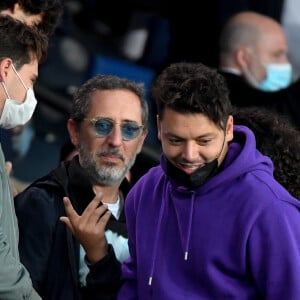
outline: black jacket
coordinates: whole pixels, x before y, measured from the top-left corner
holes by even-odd
[[[77,211],[80,215],[94,196],[91,184],[84,171],[79,164],[77,156],[70,162],[64,162],[57,168],[44,177],[37,180],[15,198],[15,206],[19,224],[20,234],[19,248],[21,260],[29,271],[35,288],[44,300],[66,300],[97,299],[102,300],[115,299],[119,288],[121,272],[121,264],[116,258],[111,245],[108,255],[100,261],[89,267],[90,271],[87,277],[87,285],[84,289],[80,287],[79,278],[79,244],[68,229],[65,224],[59,221],[59,217],[65,215],[63,200],[64,196],[68,195]],[[112,216],[107,226],[111,230],[127,238],[127,233],[124,209],[118,221]],[[120,192],[124,199],[129,189],[129,183],[125,180],[121,183]]]
[[[249,85],[242,76],[234,74],[227,72],[219,71],[225,78],[230,92],[229,96],[231,101],[233,105],[238,107],[253,106],[259,106],[274,110],[281,114],[286,116],[299,130],[300,128],[300,79],[291,85],[289,87],[276,92],[265,92],[257,89]]]

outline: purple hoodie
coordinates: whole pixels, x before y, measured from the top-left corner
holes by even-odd
[[[166,162],[163,155],[160,166],[153,168],[133,187],[126,200],[126,212],[129,235],[130,258],[122,265],[123,283],[118,299],[163,300],[226,299],[247,300],[251,299],[292,300],[300,299],[300,202],[291,196],[273,177],[273,165],[270,159],[256,150],[254,134],[247,128],[242,126],[235,126],[234,132],[235,140],[231,143],[221,171],[198,188],[188,189],[182,186],[176,186],[174,181],[166,176]]]

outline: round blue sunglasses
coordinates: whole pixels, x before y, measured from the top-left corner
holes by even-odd
[[[105,118],[94,118],[90,119],[86,119],[84,120],[90,121],[94,128],[95,132],[98,137],[105,137],[110,135],[111,134],[114,127],[119,124],[121,129],[122,139],[126,141],[134,139],[139,136],[139,135],[144,127],[143,125],[139,125],[135,122],[130,121],[126,121],[120,124],[113,121],[113,120]]]

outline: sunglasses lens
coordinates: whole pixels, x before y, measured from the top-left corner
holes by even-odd
[[[112,121],[105,119],[98,119],[93,123],[94,125],[95,131],[97,136],[101,137],[105,137],[111,134],[112,130],[115,125]],[[128,122],[122,124],[121,127],[122,136],[123,140],[131,140],[137,137],[139,134],[142,127],[137,124]]]
[[[112,130],[114,125],[111,121],[102,119],[101,120],[97,120],[94,125],[96,133],[98,136],[102,136],[102,137],[106,136],[110,134]]]
[[[131,140],[135,138],[139,135],[141,127],[136,124],[128,123],[124,123],[121,128],[122,132],[122,136],[124,140]]]

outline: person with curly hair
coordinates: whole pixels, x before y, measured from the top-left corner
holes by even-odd
[[[278,182],[282,184],[294,197],[300,200],[300,132],[289,122],[288,118],[277,113],[261,107],[242,107],[234,109],[233,116],[236,124],[248,126],[254,133],[256,140],[256,146],[259,151],[271,158],[274,165],[274,176]]]

